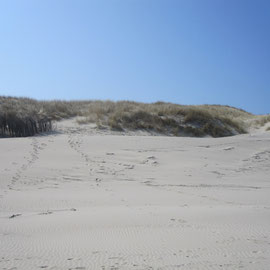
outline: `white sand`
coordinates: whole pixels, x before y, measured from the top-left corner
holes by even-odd
[[[187,138],[136,136],[123,136],[94,134],[93,130],[82,126],[77,130],[74,123],[67,121],[59,125],[63,133],[29,138],[0,139],[0,269],[182,269],[270,269],[270,132],[258,132],[254,134],[215,139],[211,138]]]

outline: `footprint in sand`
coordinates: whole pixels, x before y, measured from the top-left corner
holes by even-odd
[[[146,159],[141,162],[141,164],[146,164],[155,165],[153,166],[158,165],[158,162],[156,157],[154,156],[148,156]]]
[[[21,164],[20,168],[17,169],[14,176],[13,176],[11,181],[11,185],[9,185],[9,189],[13,189],[12,186],[13,186],[21,179],[23,175],[29,168],[31,166],[39,159],[40,151],[44,149],[44,148],[48,145],[43,143],[43,147],[40,146],[38,141],[37,137],[33,137],[32,139],[31,137],[31,142],[30,144],[32,148],[29,152],[29,156],[27,156],[23,158],[27,161],[22,164]],[[24,184],[26,184],[26,182],[21,182]],[[18,164],[14,162],[13,162],[13,164]]]

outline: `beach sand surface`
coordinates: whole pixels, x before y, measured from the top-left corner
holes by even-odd
[[[76,122],[69,120],[58,124],[59,132],[27,138],[0,138],[0,269],[102,269],[106,270],[135,269],[141,270],[162,269],[251,269],[270,270],[270,132],[259,131],[254,133],[223,138],[194,138],[180,137],[120,135],[98,132],[87,126],[76,126]]]

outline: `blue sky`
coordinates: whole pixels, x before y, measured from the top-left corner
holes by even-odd
[[[166,101],[183,104],[223,104],[239,107],[257,114],[270,113],[270,0],[262,0],[48,0],[0,0],[0,95],[25,96],[41,99],[96,99],[131,100],[147,102]]]

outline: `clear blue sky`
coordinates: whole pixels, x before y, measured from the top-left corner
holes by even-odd
[[[0,95],[25,96],[41,99],[94,99],[133,100],[146,102],[165,101],[183,104],[225,104],[242,108],[254,113],[270,113],[270,0],[83,0],[0,0]]]

